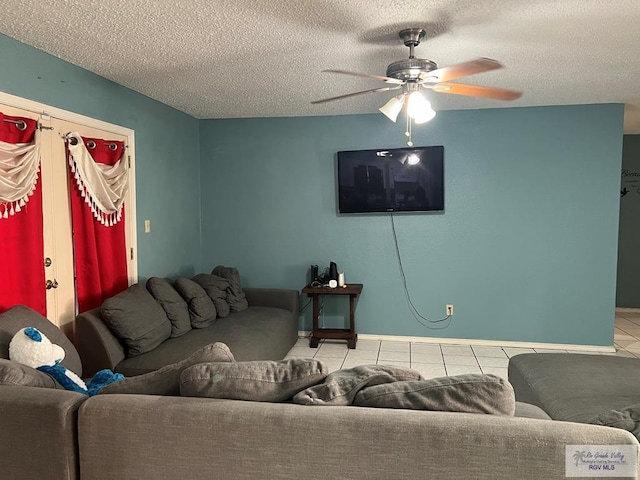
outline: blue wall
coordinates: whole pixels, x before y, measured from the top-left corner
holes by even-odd
[[[365,333],[587,344],[612,344],[623,112],[621,105],[602,105],[443,112],[416,133],[416,145],[445,145],[446,210],[444,214],[396,216],[396,227],[410,293],[418,311],[430,319],[441,319],[447,302],[455,305],[455,316],[446,330],[430,330],[419,324],[406,305],[388,216],[336,216],[334,153],[343,149],[404,147],[403,125],[393,125],[382,115],[201,121],[0,34],[0,62],[7,67],[0,72],[1,91],[134,129],[136,136],[139,273],[142,279],[153,275],[184,276],[222,264],[239,266],[245,285],[299,288],[306,282],[308,266],[336,261],[349,280],[366,284],[357,309],[358,332]],[[344,304],[327,301],[326,322],[342,321]],[[301,319],[301,328],[310,329],[309,308]],[[143,234],[143,219],[152,221],[152,233]]]
[[[139,276],[143,278],[155,275],[192,275],[200,265],[199,129],[197,119],[45,53],[0,34],[0,91],[133,129],[136,143],[136,175],[138,251]],[[144,219],[150,219],[152,227],[150,234],[144,233]]]
[[[305,284],[309,264],[326,265],[333,260],[345,271],[347,281],[365,283],[357,308],[357,329],[360,333],[604,345],[613,344],[618,219],[623,113],[622,104],[441,112],[413,136],[416,145],[445,145],[445,214],[395,215],[397,235],[411,298],[418,311],[430,320],[443,318],[446,304],[455,304],[455,315],[446,329],[428,330],[411,314],[405,298],[388,215],[337,216],[335,202],[335,153],[341,150],[404,147],[403,125],[394,125],[381,115],[293,118],[201,120],[202,260],[205,271],[218,264],[238,266],[246,286],[269,286],[299,289]],[[335,322],[341,307],[327,300],[327,322]],[[311,319],[307,308],[299,327],[309,331]]]
[[[621,190],[624,194],[620,200],[620,214],[618,260],[616,305],[620,307],[640,308],[640,172],[640,135],[625,135],[623,145],[623,152],[621,186]]]

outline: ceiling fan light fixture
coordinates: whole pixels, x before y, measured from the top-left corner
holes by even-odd
[[[398,95],[400,96],[393,97],[378,110],[382,113],[388,118],[394,122],[396,122],[398,116],[404,104],[404,95]]]
[[[424,111],[420,116],[416,117],[414,117],[414,123],[418,124],[422,124],[427,122],[431,120],[436,116],[436,112],[433,109],[429,108],[429,109]]]
[[[431,105],[430,102],[425,99],[421,92],[417,91],[413,91],[409,96],[408,100],[407,113],[409,117],[411,117],[416,124],[424,123],[434,118],[436,114]]]
[[[456,79],[502,68],[501,64],[495,60],[483,57],[441,68],[434,61],[415,57],[414,50],[425,37],[426,31],[421,28],[408,28],[398,32],[405,46],[409,47],[409,58],[393,62],[387,66],[385,76],[341,70],[323,70],[323,71],[378,80],[395,86],[375,88],[310,102],[315,104],[328,102],[370,93],[384,92],[402,88],[402,94],[391,99],[378,110],[395,123],[401,111],[406,108],[406,127],[405,134],[408,138],[407,145],[412,147],[412,124],[424,124],[434,118],[436,114],[428,100],[422,94],[427,88],[433,92],[500,100],[515,100],[521,96],[523,92],[498,88],[449,82]]]

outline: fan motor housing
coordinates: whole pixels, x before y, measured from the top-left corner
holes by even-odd
[[[430,71],[437,69],[437,64],[430,60],[415,58],[410,58],[391,63],[387,68],[385,76],[405,81],[410,80],[419,81],[424,79]]]

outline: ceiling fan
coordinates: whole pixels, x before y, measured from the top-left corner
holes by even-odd
[[[379,110],[390,119],[395,122],[405,103],[407,110],[407,136],[411,137],[411,122],[422,123],[432,119],[436,114],[422,94],[423,89],[429,89],[435,92],[479,97],[500,100],[513,101],[523,94],[518,91],[491,87],[451,83],[452,80],[488,71],[503,68],[498,61],[487,58],[481,58],[440,68],[431,60],[416,58],[414,54],[414,48],[419,45],[426,34],[426,30],[419,28],[407,28],[398,33],[409,50],[409,58],[391,63],[387,68],[385,76],[381,76],[342,70],[323,70],[323,72],[336,73],[380,80],[393,86],[380,87],[314,101],[311,104],[318,104],[369,93],[383,92],[402,89],[402,93],[392,98]]]

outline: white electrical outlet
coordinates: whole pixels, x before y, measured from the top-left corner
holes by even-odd
[[[454,313],[454,308],[453,304],[447,304],[446,307],[446,315],[448,316],[452,316]]]
[[[144,221],[144,229],[145,233],[150,233],[151,229],[151,225],[150,220],[148,220],[148,219]]]

